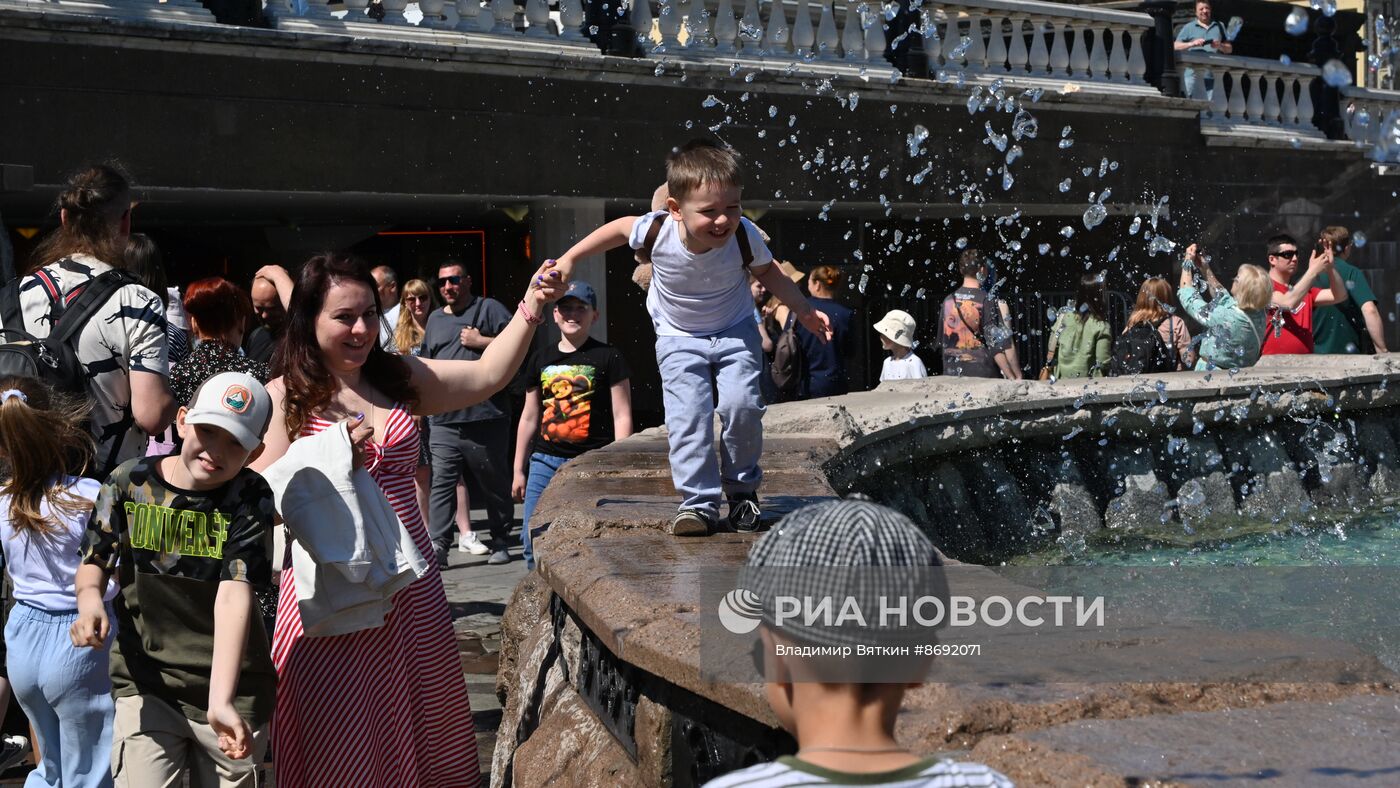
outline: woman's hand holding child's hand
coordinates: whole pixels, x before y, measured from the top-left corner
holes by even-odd
[[[252,734],[247,724],[232,705],[224,704],[217,706],[211,706],[206,715],[209,724],[218,736],[218,747],[230,759],[243,759],[249,757]]]

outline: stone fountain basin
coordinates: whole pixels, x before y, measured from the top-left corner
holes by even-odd
[[[700,579],[707,567],[740,565],[754,536],[729,533],[681,541],[661,532],[675,506],[662,430],[645,432],[565,465],[536,508],[551,530],[538,541],[539,570],[521,583],[505,615],[498,691],[506,708],[493,765],[493,785],[690,785],[719,768],[771,757],[793,746],[767,707],[760,684],[709,682],[699,668]],[[920,752],[970,752],[1025,785],[1122,784],[1139,779],[1208,784],[1248,780],[1272,768],[1281,784],[1340,784],[1355,777],[1334,767],[1345,752],[1347,767],[1379,775],[1396,766],[1393,744],[1400,717],[1394,676],[1348,644],[1264,634],[1251,641],[1221,640],[1219,661],[1244,663],[1273,648],[1317,669],[1316,681],[1278,681],[1298,673],[1260,671],[1229,682],[1094,682],[1072,675],[1048,684],[932,683],[910,692],[897,727],[902,740]],[[1244,406],[1248,423],[1267,424],[1302,407],[1364,413],[1397,405],[1399,357],[1274,359],[1237,375],[1165,374],[1167,401],[1143,404],[1142,382],[1125,379],[1047,383],[929,379],[834,399],[772,407],[766,420],[764,508],[777,514],[858,487],[882,467],[928,456],[1099,426],[1111,410],[1122,430],[1188,430],[1191,416]],[[1146,631],[1137,641],[1103,644],[1084,660],[1150,660],[1160,644]],[[1212,732],[1212,748],[1195,746],[1203,732]]]

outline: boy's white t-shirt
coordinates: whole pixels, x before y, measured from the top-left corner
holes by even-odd
[[[897,359],[893,356],[889,356],[884,359],[880,381],[886,381],[915,379],[927,377],[927,371],[925,365],[917,354],[911,352],[901,359]]]
[[[57,531],[39,537],[17,532],[10,518],[11,500],[9,496],[0,496],[0,543],[3,547],[6,571],[13,582],[15,599],[47,611],[56,612],[76,609],[75,576],[80,563],[80,547],[91,513],[91,507],[72,518],[59,515],[50,508],[47,501],[41,501],[39,512],[57,526]],[[61,484],[68,492],[91,502],[96,501],[102,483],[90,478],[66,477]],[[104,600],[112,600],[118,587],[110,580],[104,593]]]
[[[881,773],[852,773],[835,771],[807,763],[791,756],[783,756],[772,762],[760,764],[713,779],[705,784],[703,788],[795,788],[799,786],[855,785],[886,786],[893,788],[1014,788],[1013,783],[1003,775],[982,764],[954,761],[950,759],[927,758],[908,767]]]
[[[665,220],[652,251],[653,276],[647,297],[647,308],[658,336],[714,336],[746,320],[752,320],[753,305],[737,239],[732,236],[725,246],[699,255],[686,249],[678,231],[678,225],[665,210],[640,216],[634,224],[629,239],[632,249],[642,249],[654,217],[663,216]],[[740,231],[747,232],[753,260],[749,267],[756,271],[771,263],[773,256],[752,223],[742,217]]]

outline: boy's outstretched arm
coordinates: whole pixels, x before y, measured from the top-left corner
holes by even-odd
[[[580,259],[601,254],[628,243],[632,228],[639,217],[629,216],[614,220],[594,231],[573,246],[556,260],[556,267],[567,280],[571,275],[574,264]]]
[[[754,274],[777,299],[792,310],[801,324],[824,343],[831,341],[833,334],[828,317],[820,311],[815,309],[796,286],[779,268],[776,264],[770,263],[759,273]]]
[[[77,617],[70,628],[70,639],[75,647],[102,648],[110,631],[110,625],[103,598],[103,593],[108,581],[106,570],[95,564],[84,563],[78,567],[75,578],[75,594],[78,607]]]
[[[239,759],[249,756],[252,742],[252,731],[233,705],[236,694],[241,663],[253,606],[252,588],[248,583],[234,580],[224,580],[219,583],[214,609],[214,648],[211,669],[207,720],[219,738],[219,747],[228,758]]]

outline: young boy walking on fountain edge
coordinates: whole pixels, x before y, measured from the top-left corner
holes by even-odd
[[[753,224],[740,216],[744,173],[738,153],[698,139],[673,152],[667,161],[667,208],[645,215],[617,219],[590,234],[557,260],[558,269],[567,277],[578,259],[600,254],[627,243],[653,264],[652,283],[646,297],[657,338],[656,351],[661,376],[673,482],[684,499],[668,530],[675,535],[705,535],[718,526],[721,497],[728,497],[730,527],[742,531],[757,531],[761,515],[757,494],[761,481],[762,417],[765,410],[760,391],[761,343],[754,317],[746,270],[750,270],[814,334],[827,342],[832,334],[827,316],[814,309],[785,275],[772,264],[772,255]],[[713,416],[717,411],[721,419],[720,460],[716,463]]]

